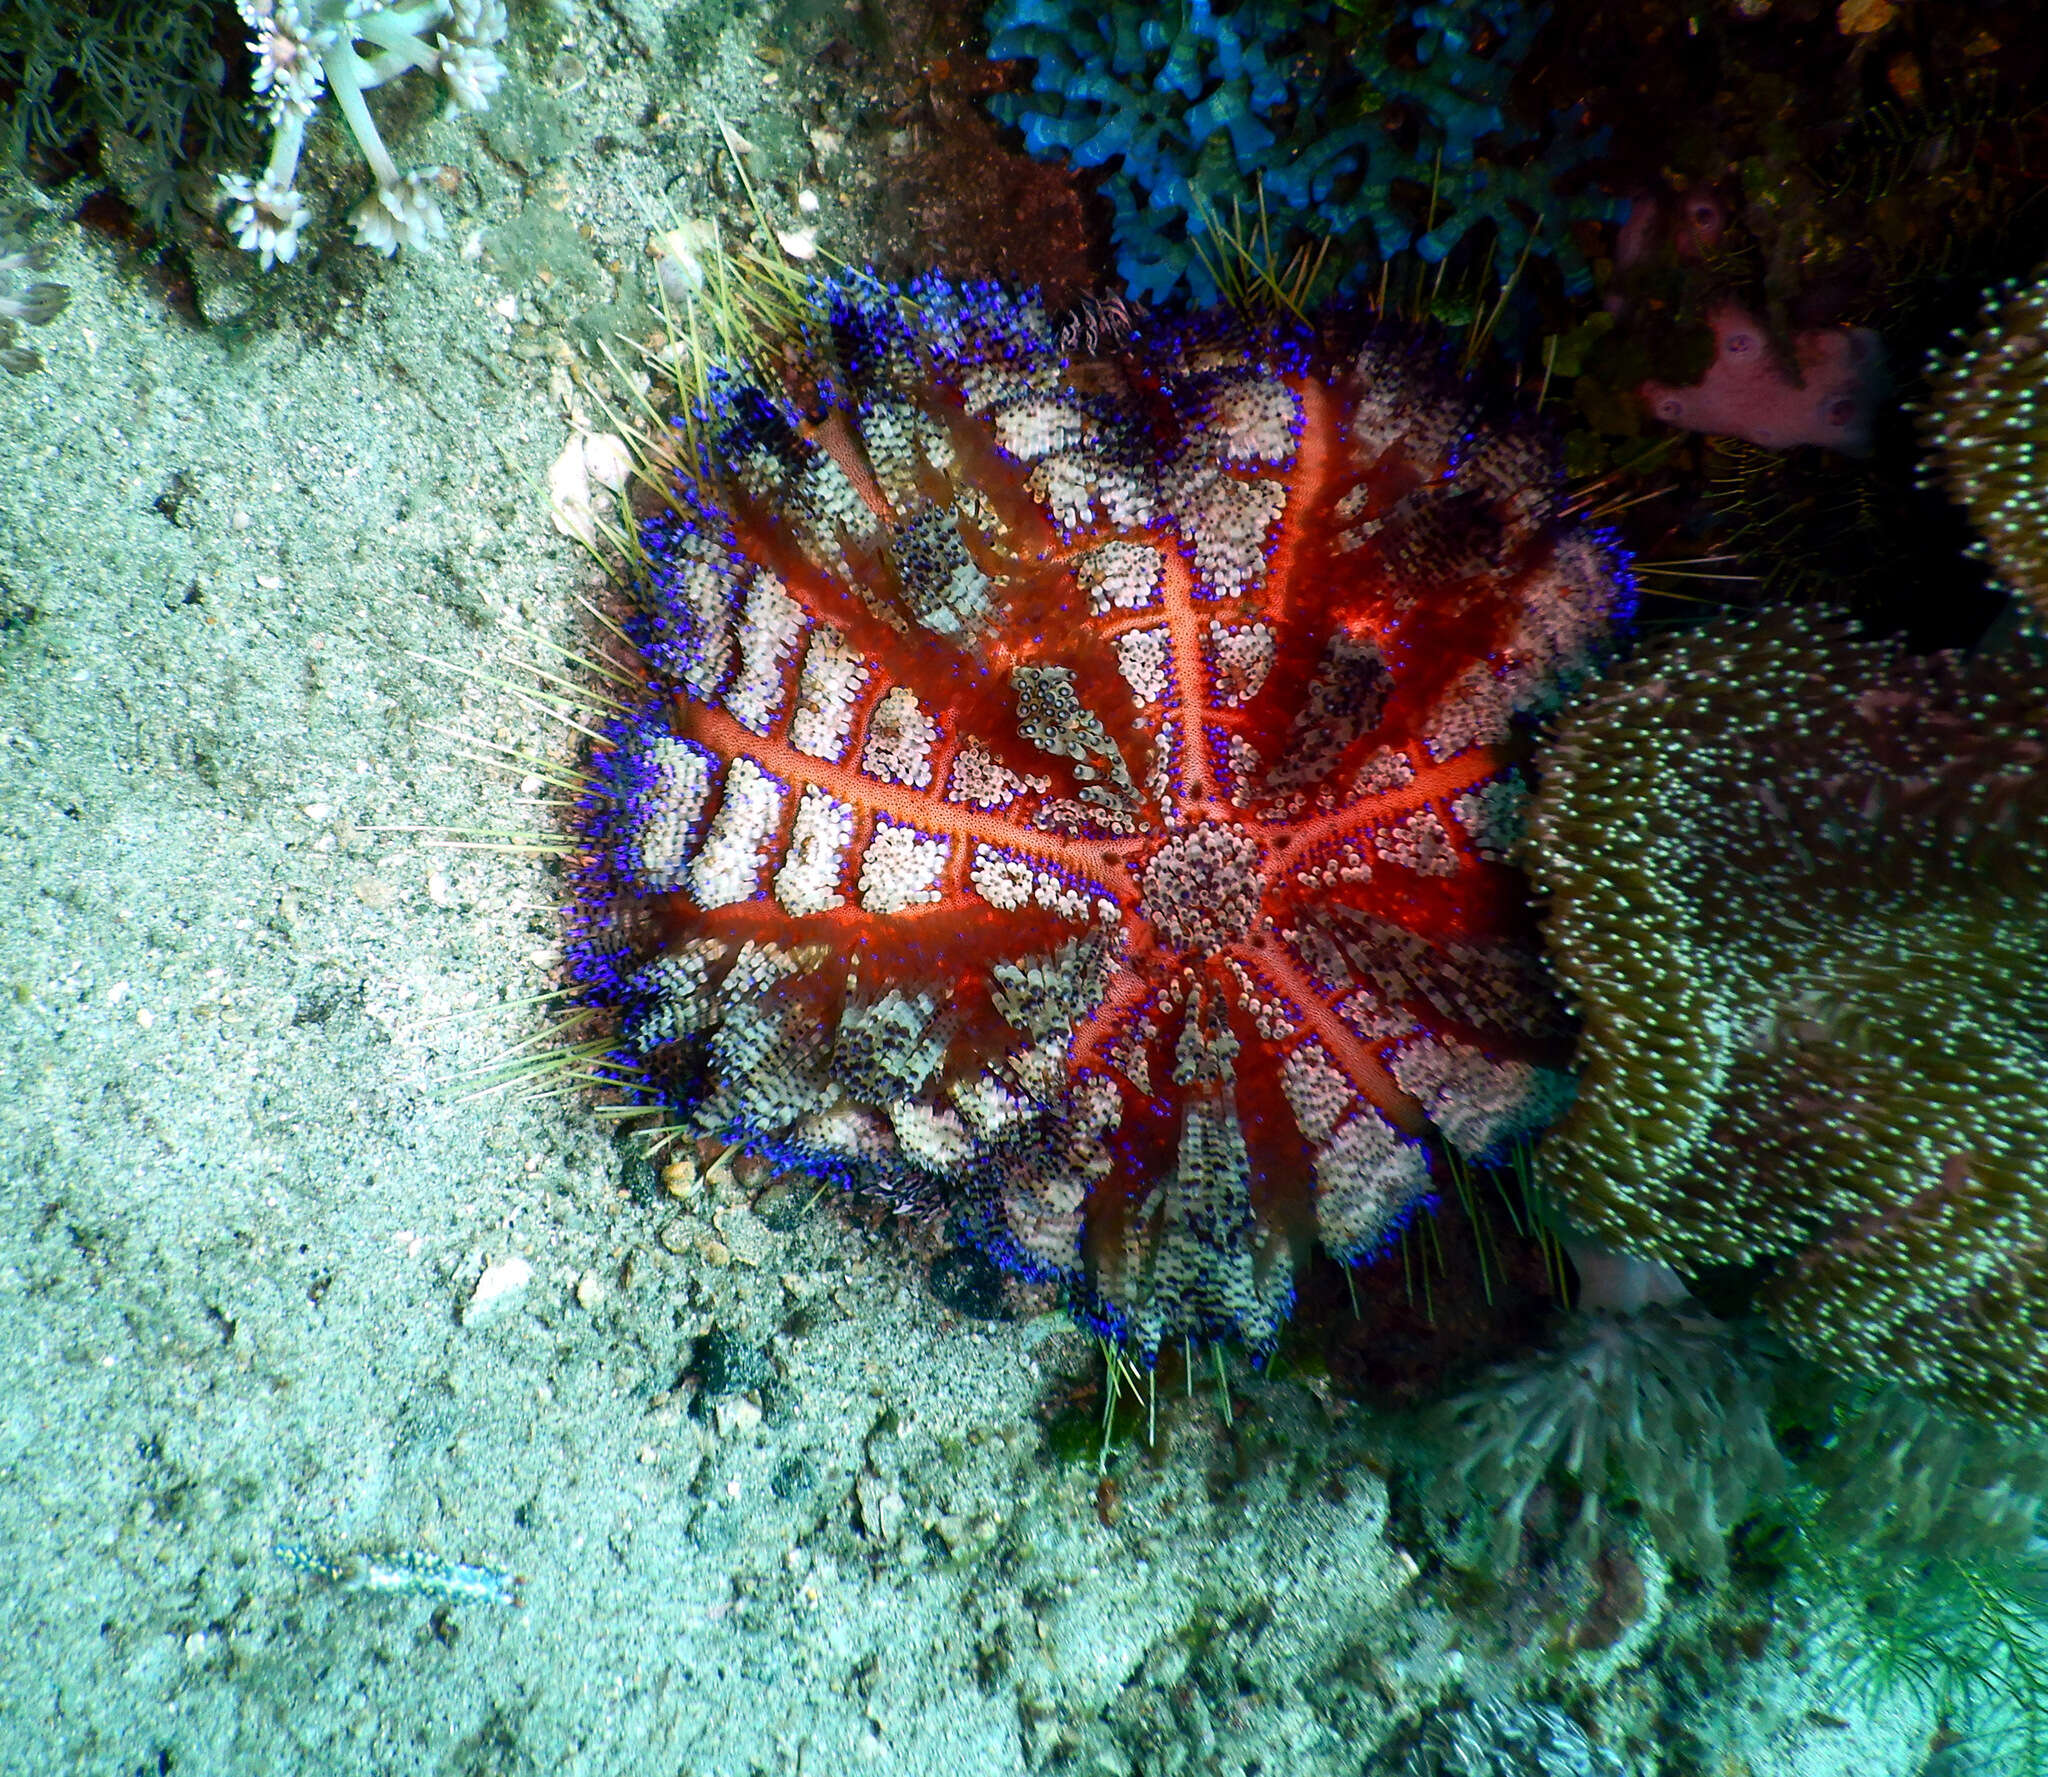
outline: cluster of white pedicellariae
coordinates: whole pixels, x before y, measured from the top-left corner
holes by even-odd
[[[455,106],[473,112],[484,110],[505,74],[494,48],[508,33],[504,0],[424,0],[389,5],[385,0],[237,0],[253,31],[254,89],[274,128],[272,155],[261,176],[224,175],[220,186],[233,207],[228,224],[241,247],[261,254],[264,267],[294,258],[309,210],[294,184],[305,127],[323,91],[331,92],[376,179],[376,188],[351,211],[357,242],[390,257],[401,243],[417,247],[445,228],[432,192],[435,167],[402,174],[382,140],[364,98],[365,91],[416,68],[445,78]]]

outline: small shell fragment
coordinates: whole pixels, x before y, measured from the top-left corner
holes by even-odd
[[[633,468],[632,454],[624,439],[615,433],[588,434],[583,440],[583,457],[590,479],[616,492],[626,487]]]
[[[532,1267],[526,1260],[515,1255],[486,1266],[479,1278],[465,1309],[464,1325],[474,1325],[491,1316],[522,1292],[532,1280]]]
[[[680,304],[704,290],[707,280],[705,260],[717,254],[719,242],[715,226],[707,221],[692,219],[658,235],[649,249],[657,256],[656,276],[663,294],[671,301]]]
[[[719,1435],[725,1437],[749,1435],[759,1427],[763,1418],[762,1409],[744,1395],[718,1401],[713,1408],[714,1425]]]
[[[595,518],[590,483],[590,472],[585,453],[586,434],[579,433],[572,435],[548,472],[549,497],[553,524],[558,531],[593,547],[596,541]]]

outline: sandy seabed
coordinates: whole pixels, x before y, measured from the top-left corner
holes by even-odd
[[[69,222],[80,193],[32,194],[72,305],[36,338],[49,368],[0,389],[0,1546],[0,1769],[30,1773],[932,1773],[1361,1773],[1428,1708],[1472,1694],[1560,1684],[1425,1579],[1394,1536],[1367,1434],[1308,1389],[1274,1383],[1230,1426],[1207,1404],[1182,1410],[1165,1459],[1132,1467],[1112,1496],[1048,1448],[1041,1409],[1100,1373],[1091,1345],[1055,1312],[966,1319],[932,1294],[928,1235],[809,1212],[757,1214],[757,1187],[720,1175],[678,1198],[585,1101],[465,1097],[459,1076],[537,1034],[558,964],[560,867],[544,857],[448,847],[451,832],[546,829],[533,784],[473,759],[495,745],[571,762],[579,737],[514,694],[519,662],[585,643],[602,576],[549,521],[547,470],[571,432],[571,364],[631,301],[651,221],[709,210],[717,112],[761,142],[770,194],[851,188],[755,53],[767,26],[708,8],[637,4],[526,32],[489,116],[421,124],[407,152],[463,170],[441,247],[383,263],[336,238],[269,278],[215,256],[194,317],[127,247]],[[1648,1635],[1614,1656],[1581,1709],[1651,1777],[1716,1746],[1752,1777],[1908,1777],[1929,1727],[1904,1703],[1865,1718],[1775,1655],[1700,1686],[1661,1671]],[[341,1587],[276,1559],[281,1543],[333,1560],[405,1551],[524,1576],[519,1608]],[[485,1315],[468,1307],[484,1269],[520,1259],[531,1280]]]

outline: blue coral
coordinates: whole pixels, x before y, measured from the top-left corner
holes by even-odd
[[[1452,0],[1403,8],[1400,31],[1368,35],[1354,46],[1348,63],[1327,53],[1337,9],[1329,0],[1252,0],[1221,14],[1206,0],[1164,10],[1117,0],[1001,0],[990,10],[991,58],[1035,61],[1031,92],[994,98],[996,115],[1019,126],[1032,155],[1111,169],[1102,189],[1114,207],[1118,270],[1132,296],[1151,303],[1183,294],[1204,305],[1219,295],[1202,250],[1213,218],[1230,218],[1234,200],[1263,205],[1274,246],[1327,237],[1348,255],[1354,280],[1411,247],[1426,263],[1440,263],[1481,223],[1493,226],[1495,265],[1505,270],[1527,252],[1552,259],[1572,295],[1591,288],[1591,269],[1572,236],[1573,222],[1617,220],[1622,205],[1596,192],[1563,197],[1557,183],[1602,150],[1603,136],[1578,129],[1567,112],[1536,128],[1511,114],[1506,93],[1549,9],[1517,0]]]

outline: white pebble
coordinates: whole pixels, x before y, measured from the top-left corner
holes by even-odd
[[[750,1435],[762,1423],[762,1409],[746,1398],[741,1396],[719,1401],[713,1409],[714,1424],[719,1435],[726,1437]]]

